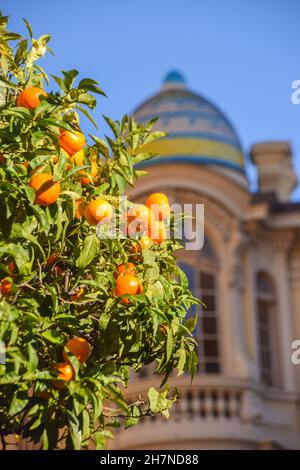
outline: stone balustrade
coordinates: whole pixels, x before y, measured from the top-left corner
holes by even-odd
[[[281,440],[280,445],[287,448],[300,448],[300,441],[294,439],[295,429],[290,428],[293,416],[298,408],[297,403],[298,399],[296,395],[286,393],[281,390],[270,390],[249,381],[218,376],[197,375],[191,385],[189,377],[183,376],[178,378],[172,377],[169,381],[171,388],[178,388],[180,397],[170,410],[170,419],[166,419],[159,415],[144,417],[137,426],[126,430],[121,429],[116,433],[116,437],[108,446],[113,449],[120,449],[157,448],[161,449],[192,448],[232,448],[251,449],[260,448],[261,442],[268,438],[270,442],[278,442],[278,424],[281,428]],[[147,396],[147,392],[151,386],[159,388],[160,381],[152,376],[134,379],[125,394],[132,404]]]

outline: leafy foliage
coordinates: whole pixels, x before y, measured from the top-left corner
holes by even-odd
[[[128,185],[132,186],[139,172],[134,165],[154,156],[143,152],[143,146],[150,141],[162,137],[162,133],[152,132],[153,121],[143,127],[125,115],[121,122],[105,118],[113,137],[107,136],[104,140],[92,134],[92,145],[85,145],[85,164],[79,167],[70,162],[69,156],[59,145],[60,129],[78,130],[81,112],[94,123],[90,111],[96,107],[95,94],[104,95],[95,80],[79,79],[77,70],[63,71],[61,77],[52,76],[60,90],[40,97],[40,105],[33,109],[17,106],[16,99],[21,91],[31,86],[43,87],[50,82],[47,74],[36,63],[48,50],[49,34],[34,40],[28,23],[29,40],[7,30],[7,17],[1,16],[0,58],[2,87],[0,126],[0,279],[7,278],[13,286],[9,295],[0,295],[0,339],[5,345],[6,361],[0,367],[0,432],[3,446],[7,435],[14,434],[42,445],[44,449],[60,448],[77,449],[87,447],[92,440],[98,448],[103,448],[106,438],[113,437],[110,430],[124,423],[126,427],[136,424],[141,416],[159,412],[166,416],[173,400],[167,389],[160,392],[152,388],[144,400],[134,404],[127,402],[122,390],[127,386],[131,371],[138,372],[143,365],[157,362],[156,372],[162,374],[164,384],[173,369],[195,372],[196,358],[191,331],[195,325],[185,321],[186,311],[196,301],[190,293],[185,275],[177,266],[174,252],[181,247],[175,240],[168,240],[143,251],[138,258],[133,248],[135,241],[123,236],[116,239],[98,238],[96,228],[75,217],[77,201],[84,205],[95,196],[108,200],[118,211],[119,201]],[[80,364],[74,355],[69,357],[76,377],[61,388],[53,387],[53,381],[58,377],[53,365],[61,361],[64,344],[73,336],[85,337],[93,348],[87,363]],[[137,274],[144,286],[144,294],[130,297],[130,303],[124,304],[114,295],[116,266],[133,260],[137,265]],[[28,185],[33,172],[51,172],[63,189],[57,202],[47,207],[36,206],[34,190]],[[82,171],[90,174],[92,161],[97,165],[98,177],[85,186],[81,182]],[[124,215],[119,211],[117,217]]]

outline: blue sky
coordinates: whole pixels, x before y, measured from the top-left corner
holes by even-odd
[[[35,0],[1,0],[2,13],[11,15],[11,29],[25,31],[21,21],[24,16],[32,25],[35,37],[49,31],[52,37],[51,45],[56,56],[43,59],[40,64],[55,75],[61,69],[77,68],[82,76],[96,78],[108,95],[108,100],[100,98],[95,116],[100,125],[100,134],[103,129],[101,114],[107,114],[116,119],[131,111],[148,96],[157,91],[165,74],[171,69],[179,69],[185,76],[190,87],[217,103],[230,119],[237,130],[245,152],[255,142],[266,140],[289,140],[292,144],[295,164],[300,178],[300,105],[293,105],[291,99],[291,82],[300,78],[299,46],[300,42],[300,2],[296,0],[136,0],[53,0],[46,2]],[[293,199],[300,199],[300,186],[294,191]]]

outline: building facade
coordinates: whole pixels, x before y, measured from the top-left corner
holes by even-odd
[[[180,389],[181,400],[173,407],[169,421],[158,417],[144,419],[138,426],[119,432],[109,446],[116,449],[300,449],[300,366],[292,362],[292,343],[300,337],[300,204],[290,202],[290,195],[297,181],[292,165],[290,144],[286,142],[267,142],[254,145],[250,151],[252,161],[257,167],[259,181],[257,193],[250,193],[245,170],[245,158],[235,130],[222,112],[203,97],[189,90],[182,76],[177,72],[171,72],[166,78],[161,91],[139,106],[135,112],[136,121],[144,123],[157,116],[159,120],[156,127],[169,133],[167,137],[151,144],[148,149],[158,154],[147,167],[149,174],[138,183],[131,198],[143,201],[150,192],[165,192],[172,203],[204,204],[205,222],[205,240],[203,248],[197,251],[185,251],[180,254],[180,263],[188,276],[191,288],[208,307],[199,311],[199,325],[196,332],[199,357],[198,373],[192,384],[188,376],[172,377],[169,384]],[[150,386],[159,386],[160,380],[146,370],[129,386],[128,395],[133,400],[146,393]]]

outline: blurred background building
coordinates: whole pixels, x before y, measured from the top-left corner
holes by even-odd
[[[189,89],[182,75],[177,72],[169,72],[160,91],[137,108],[135,112],[136,121],[145,123],[158,115],[159,119],[156,127],[169,133],[167,137],[150,145],[149,149],[160,154],[148,165],[149,174],[138,183],[134,193],[135,199],[144,201],[150,192],[166,192],[172,203],[203,203],[205,208],[205,242],[202,250],[181,252],[181,265],[187,274],[193,292],[206,303],[207,309],[199,311],[199,323],[197,331],[199,362],[198,373],[192,385],[188,376],[172,377],[169,384],[179,387],[182,399],[172,409],[170,421],[157,417],[144,419],[138,426],[119,432],[111,446],[117,449],[274,449],[279,448],[300,449],[300,366],[292,365],[292,341],[300,338],[300,203],[290,202],[290,195],[297,182],[291,159],[291,149],[288,142],[276,141],[254,144],[250,150],[250,158],[257,168],[259,183],[257,193],[250,193],[245,170],[245,156],[233,126],[223,113],[207,99]],[[130,386],[128,393],[133,402],[151,386],[159,386],[160,380],[145,370]]]

